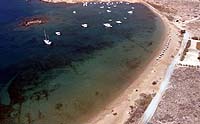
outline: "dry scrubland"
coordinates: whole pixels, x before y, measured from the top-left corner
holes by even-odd
[[[184,67],[180,67],[176,69],[175,69],[174,73],[170,81],[171,82],[168,88],[163,96],[161,101],[159,104],[155,114],[154,115],[151,121],[152,124],[165,124],[163,123],[170,124],[200,124],[200,91],[199,93],[200,85],[200,79],[199,77],[200,73],[200,69]]]
[[[200,71],[198,68],[190,66],[191,67],[179,67],[177,66],[171,78],[170,83],[158,106],[158,107],[149,124],[200,124],[200,97],[199,99],[200,93]],[[194,39],[200,39],[200,0],[146,0],[149,4],[156,8],[172,22],[179,27],[185,28],[191,35],[197,37]],[[190,42],[189,41],[187,47],[189,47]],[[199,45],[196,46],[199,47]]]
[[[147,2],[157,9],[162,13],[171,21],[173,21],[182,24],[182,26],[189,30],[193,35],[196,35],[200,37],[200,8],[200,1],[198,0],[144,0]]]

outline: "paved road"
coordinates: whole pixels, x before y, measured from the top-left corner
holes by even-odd
[[[158,105],[162,97],[162,96],[166,90],[170,80],[171,76],[172,75],[175,68],[175,66],[178,62],[180,60],[180,56],[184,49],[188,40],[189,40],[190,36],[188,32],[187,32],[184,34],[183,41],[180,48],[178,53],[175,57],[171,64],[169,66],[166,72],[165,78],[164,79],[161,83],[160,89],[159,90],[156,95],[152,100],[150,104],[146,110],[140,122],[140,124],[147,124],[150,120],[155,112]]]

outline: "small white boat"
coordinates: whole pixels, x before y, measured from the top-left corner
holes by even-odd
[[[110,10],[105,10],[109,13],[112,11]]]
[[[58,36],[62,35],[61,34],[61,32],[58,31],[54,33],[57,35]]]
[[[116,21],[117,24],[121,24],[123,22],[119,21]]]
[[[102,9],[105,7],[103,6],[99,7]]]
[[[88,24],[82,24],[81,26],[85,28],[89,27],[88,26]]]
[[[89,3],[85,2],[84,1],[83,6],[87,6],[88,4]]]
[[[44,29],[44,33],[45,39],[43,40],[46,45],[51,45],[52,43],[47,37],[45,30]]]
[[[110,22],[112,22],[112,19],[107,20]]]
[[[103,24],[105,27],[112,28],[112,25],[108,23],[106,23]]]
[[[106,8],[110,9],[112,7],[109,6]]]
[[[133,14],[133,11],[128,11],[128,14]]]
[[[73,14],[76,14],[78,12],[74,11],[73,10]]]
[[[128,5],[131,3],[127,2],[125,3]]]
[[[114,8],[118,7],[116,6],[118,5],[113,5]]]
[[[130,8],[134,10],[135,8],[136,7],[132,7]]]

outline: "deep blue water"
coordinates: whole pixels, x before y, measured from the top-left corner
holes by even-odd
[[[69,62],[76,60],[82,59],[82,57],[98,49],[109,46],[116,42],[122,42],[127,39],[131,39],[134,34],[136,39],[140,38],[141,45],[144,42],[153,42],[151,41],[143,41],[150,38],[152,34],[147,32],[155,30],[153,15],[150,15],[148,11],[145,12],[146,7],[139,5],[135,5],[136,9],[140,9],[145,11],[137,11],[131,16],[126,12],[131,9],[131,5],[122,5],[116,8],[112,8],[113,11],[118,10],[110,14],[106,13],[104,8],[103,10],[98,7],[102,5],[90,5],[90,7],[83,7],[78,5],[60,5],[42,4],[37,1],[30,2],[9,0],[10,1],[1,1],[0,22],[1,26],[0,33],[1,44],[0,45],[0,56],[1,60],[0,65],[0,69],[3,70],[4,75],[4,68],[9,68],[10,65],[16,66],[23,63],[28,60],[32,61],[37,58],[37,60],[44,59],[52,59],[52,56],[67,58]],[[24,17],[39,16],[48,16],[50,22],[44,25],[36,26],[29,28],[23,29],[18,26],[20,22]],[[126,23],[118,27],[114,24],[113,29],[106,29],[102,25],[102,23],[108,22],[109,19],[118,20],[122,20]],[[43,41],[43,32],[44,28],[49,33],[51,40],[55,41],[53,47],[49,47],[44,45]],[[54,32],[58,30],[63,33],[63,37],[55,37]],[[79,26],[83,23],[89,23],[89,29],[84,29]],[[79,14],[73,14],[72,12],[75,7]],[[123,18],[128,16],[128,20],[123,20]],[[140,17],[140,14],[145,15]],[[98,14],[100,12],[103,14]],[[112,24],[116,22],[111,22]],[[2,77],[5,78],[6,75]],[[9,75],[8,79],[11,77]]]
[[[19,102],[28,100],[37,93],[44,90],[50,92],[49,101],[45,101],[53,106],[55,103],[56,94],[61,94],[60,103],[70,104],[64,109],[68,115],[65,120],[71,123],[75,122],[74,118],[88,112],[87,108],[92,105],[91,110],[99,106],[103,107],[107,100],[111,98],[113,94],[119,92],[122,87],[126,86],[135,72],[137,67],[145,63],[150,57],[154,51],[159,45],[161,37],[163,32],[161,20],[152,13],[148,8],[141,4],[131,4],[127,5],[126,3],[118,4],[116,8],[110,5],[112,12],[107,14],[106,10],[108,7],[105,3],[89,4],[88,7],[83,7],[82,4],[50,4],[44,3],[34,0],[27,2],[23,0],[18,1],[14,0],[1,0],[0,3],[0,65],[0,83],[1,88],[6,85],[9,80],[13,79],[11,84],[8,89],[11,100],[11,104],[18,104]],[[19,25],[23,19],[33,17],[42,17],[40,16],[48,17],[48,23],[40,25],[36,25],[26,28]],[[44,37],[43,30],[45,29],[51,41],[53,41],[53,46],[46,46],[43,41]],[[109,23],[114,27],[110,28],[105,28],[104,23]],[[63,35],[59,36],[54,35],[56,31],[60,31]],[[82,23],[87,23],[89,27],[85,28],[81,27]],[[128,13],[134,5],[133,15]],[[121,24],[116,24],[117,19],[123,22]],[[103,9],[99,7],[103,5],[107,7]],[[79,107],[73,107],[77,102]],[[50,111],[44,110],[47,114],[52,112]],[[65,97],[68,101],[61,100]],[[27,112],[26,106],[23,112]],[[52,123],[58,123],[55,119]],[[111,22],[107,21],[110,19],[114,20]],[[78,13],[73,14],[73,10]],[[92,96],[90,94],[97,94]],[[53,94],[51,98],[51,92]],[[92,99],[87,99],[89,97]]]

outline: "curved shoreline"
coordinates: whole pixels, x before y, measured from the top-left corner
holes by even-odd
[[[91,2],[110,2],[119,1],[121,0],[41,0],[41,1],[49,3],[76,3]],[[122,0],[120,1],[128,2],[133,3],[138,2],[142,2],[142,0]]]
[[[164,24],[165,28],[165,34],[161,41],[160,47],[157,49],[150,59],[150,60],[147,64],[138,74],[139,77],[134,80],[133,81],[127,89],[122,93],[113,101],[108,105],[95,117],[86,122],[86,124],[90,123],[93,124],[93,123],[98,124],[121,124],[126,122],[129,118],[129,114],[130,110],[129,107],[134,107],[135,101],[138,100],[140,93],[143,93],[150,94],[158,92],[158,91],[160,84],[156,86],[152,87],[150,81],[152,80],[153,82],[154,77],[160,77],[161,82],[164,77],[166,71],[168,66],[171,62],[173,60],[172,58],[178,51],[179,46],[178,41],[176,42],[174,41],[179,40],[178,33],[178,29],[172,24],[170,22],[167,18],[159,13],[159,11],[152,7],[152,6],[145,2],[140,0],[136,0],[136,2],[140,3],[146,6],[150,9],[159,17],[160,17]],[[165,56],[159,60],[157,62],[157,57],[165,48],[165,46],[168,41],[171,41],[170,47],[168,48],[172,49],[165,52],[167,52]],[[148,78],[143,79],[145,78],[143,77],[147,75],[148,75]],[[118,117],[113,116],[114,114],[118,114]],[[135,89],[139,91],[138,93],[135,93]],[[123,0],[129,2],[132,0]],[[112,114],[114,110],[116,113]],[[148,86],[145,85],[149,82]],[[139,122],[140,118],[138,118]],[[162,63],[165,62],[167,63]],[[139,82],[141,81],[142,83]]]
[[[165,44],[169,37],[167,37],[168,34],[170,29],[167,29],[169,24],[168,24],[167,20],[164,20],[161,16],[161,15],[153,10],[160,18],[162,18],[163,22],[164,23],[167,30],[165,36],[166,36],[163,41],[155,51],[152,55],[152,57],[148,60],[150,60],[147,65],[146,65],[141,69],[138,72],[137,76],[139,76],[138,78],[134,80],[126,90],[118,97],[105,108],[109,108],[105,110],[102,110],[102,115],[101,113],[96,117],[89,120],[89,123],[97,123],[101,124],[99,123],[107,124],[105,123],[111,124],[109,123],[114,123],[116,124],[116,122],[122,124],[119,122],[123,122],[127,120],[129,109],[129,105],[132,105],[137,98],[139,97],[139,93],[149,93],[144,91],[146,91],[149,89],[147,88],[144,90],[143,89],[139,90],[139,92],[135,94],[135,93],[136,92],[132,93],[134,89],[141,89],[137,87],[144,87],[145,85],[145,83],[140,83],[140,81],[142,81],[144,77],[144,76],[148,75],[149,71],[150,73],[152,68],[151,66],[155,66],[156,64],[155,60],[157,56],[158,55],[159,55],[163,48]],[[116,116],[113,116],[112,110],[113,110],[118,113],[117,114]],[[135,1],[143,3],[145,5],[149,5],[143,2],[138,0],[133,0]],[[124,0],[128,2],[132,2],[134,1],[128,0]],[[107,0],[103,0],[102,2],[108,2]],[[152,91],[152,87],[148,90]],[[118,117],[119,115],[119,113],[121,113],[120,117]],[[115,109],[119,109],[119,112]],[[48,0],[42,0],[45,1],[50,1]],[[59,0],[62,1],[67,1],[65,0]],[[72,1],[71,4],[72,2],[75,3],[77,3]],[[70,3],[71,2],[68,2],[66,3]],[[150,8],[151,10],[153,9],[151,8]],[[156,75],[156,73],[153,74]],[[137,77],[135,76],[134,76],[132,77]],[[151,84],[151,82],[148,83]],[[156,90],[155,86],[153,89],[155,88]],[[133,98],[130,97],[135,97]],[[146,82],[148,82],[147,80]],[[117,116],[117,120],[116,118]],[[126,116],[123,116],[124,115]],[[121,121],[118,121],[119,120]]]

